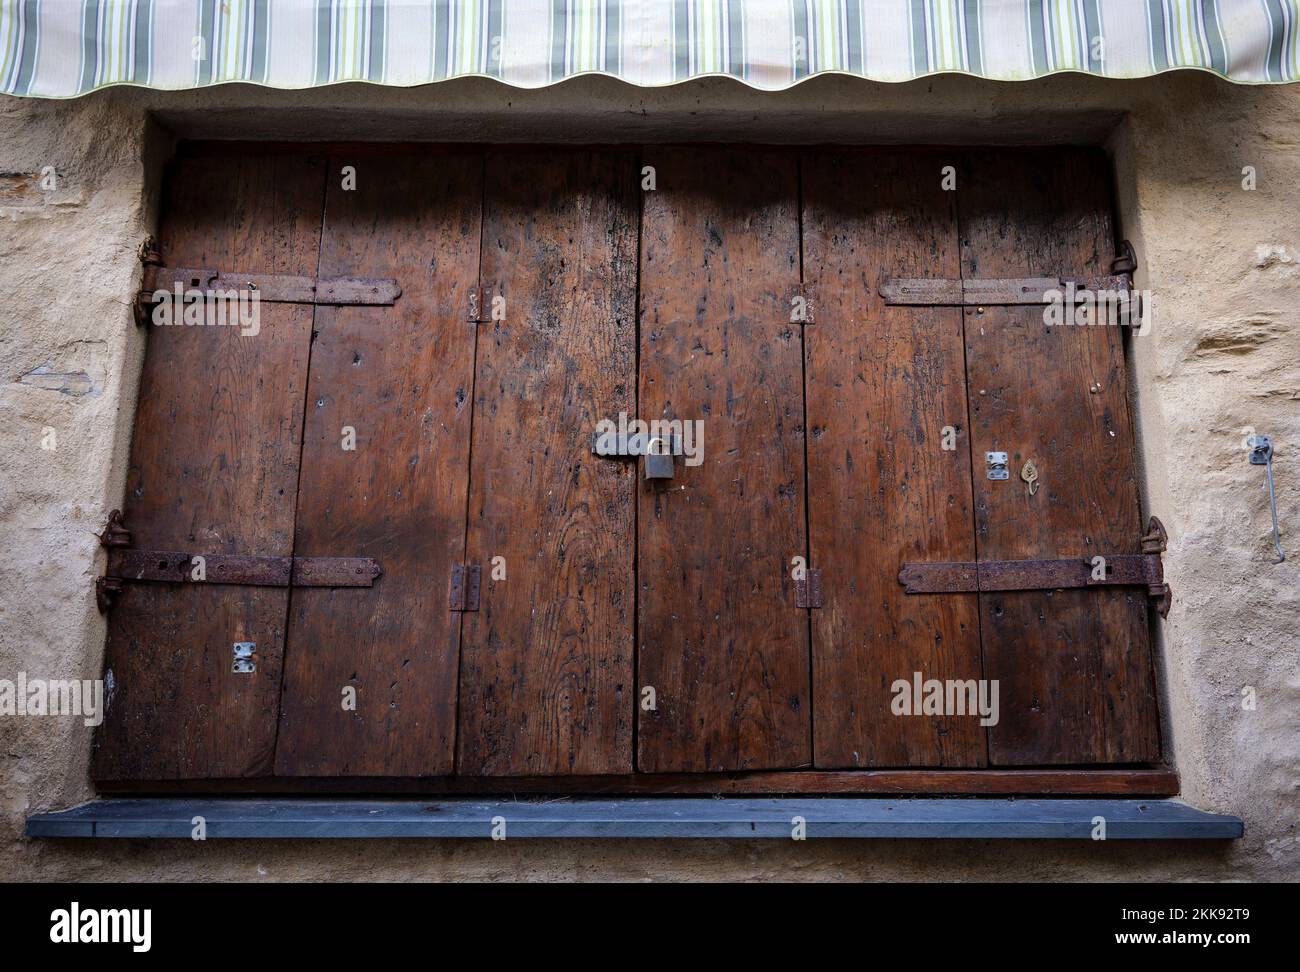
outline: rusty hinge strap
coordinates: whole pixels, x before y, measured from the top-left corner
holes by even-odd
[[[886,278],[879,290],[887,305],[916,306],[1040,305],[1054,299],[1066,299],[1068,283],[1073,283],[1076,297],[1080,291],[1098,291],[1128,292],[1128,281],[1122,275],[1108,275],[1086,281],[1064,281],[1058,277],[957,279],[947,278]],[[1056,292],[1061,298],[1049,297],[1049,292]]]
[[[481,565],[455,565],[452,569],[449,590],[449,611],[473,612],[479,610],[481,579]]]
[[[796,591],[796,607],[814,609],[823,607],[822,573],[820,569],[805,569],[803,578],[795,579]]]
[[[1148,585],[1163,580],[1159,557],[1144,554],[1105,556],[1105,578],[1094,578],[1094,567],[1089,559],[1057,559],[943,563],[906,563],[898,576],[909,594],[930,593],[983,592],[1074,588],[1100,586]]]
[[[218,584],[277,587],[371,587],[383,570],[373,558],[311,557],[277,557],[131,549],[115,547],[109,550],[107,578],[120,582],[154,582]]]
[[[207,297],[231,296],[256,292],[260,301],[283,303],[334,305],[393,305],[402,292],[396,280],[389,278],[361,278],[357,277],[317,278],[304,276],[248,273],[207,268],[177,268],[146,265],[141,295],[149,301],[157,291],[186,294],[193,291],[200,291]]]
[[[1167,617],[1172,593],[1164,580],[1161,554],[1167,547],[1167,535],[1159,519],[1152,516],[1147,534],[1142,538],[1143,553],[1103,556],[1104,564],[1094,564],[1092,558],[904,564],[898,576],[907,594],[958,593],[1064,589],[1113,586],[1146,586],[1150,597],[1156,600],[1161,617]],[[1096,576],[1099,570],[1104,570],[1104,576]]]

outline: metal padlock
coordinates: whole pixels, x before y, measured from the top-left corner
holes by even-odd
[[[672,479],[674,475],[674,465],[670,442],[666,439],[657,437],[650,440],[647,444],[647,448],[644,458],[644,475],[646,479]]]

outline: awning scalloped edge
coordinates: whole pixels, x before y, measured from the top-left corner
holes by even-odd
[[[292,90],[356,80],[407,87],[461,77],[487,76],[517,87],[541,87],[581,75],[600,74],[652,88],[710,76],[728,76],[759,89],[780,90],[820,74],[845,74],[888,83],[953,72],[1006,81],[1024,81],[1066,71],[1132,79],[1179,69],[1201,69],[1239,83],[1285,83],[1300,80],[1300,0],[0,0],[0,93],[63,99],[121,83],[172,91],[239,81]]]

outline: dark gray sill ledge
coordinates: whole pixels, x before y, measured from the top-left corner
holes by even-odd
[[[35,814],[26,819],[28,837],[193,838],[195,816],[204,818],[207,839],[292,838],[490,838],[503,817],[506,838],[791,838],[796,816],[804,818],[807,838],[941,838],[1092,839],[1097,816],[1106,818],[1105,839],[1230,839],[1243,837],[1244,825],[1238,817],[1212,814],[1172,800],[1155,799],[817,798],[689,798],[557,799],[527,802],[462,798],[433,800],[281,798],[277,799],[165,798],[104,798],[65,811]]]

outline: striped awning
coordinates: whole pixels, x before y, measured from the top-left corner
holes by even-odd
[[[1026,80],[1066,70],[1129,79],[1181,68],[1203,69],[1242,83],[1279,83],[1300,80],[1300,0],[0,0],[0,91],[16,95],[68,98],[118,83],[179,90],[239,81],[288,89],[359,80],[402,87],[466,76],[489,76],[520,87],[539,87],[582,74],[605,74],[641,86],[660,86],[711,75],[729,76],[761,89],[782,89],[817,74],[840,73],[891,82],[951,71],[1001,80]]]

